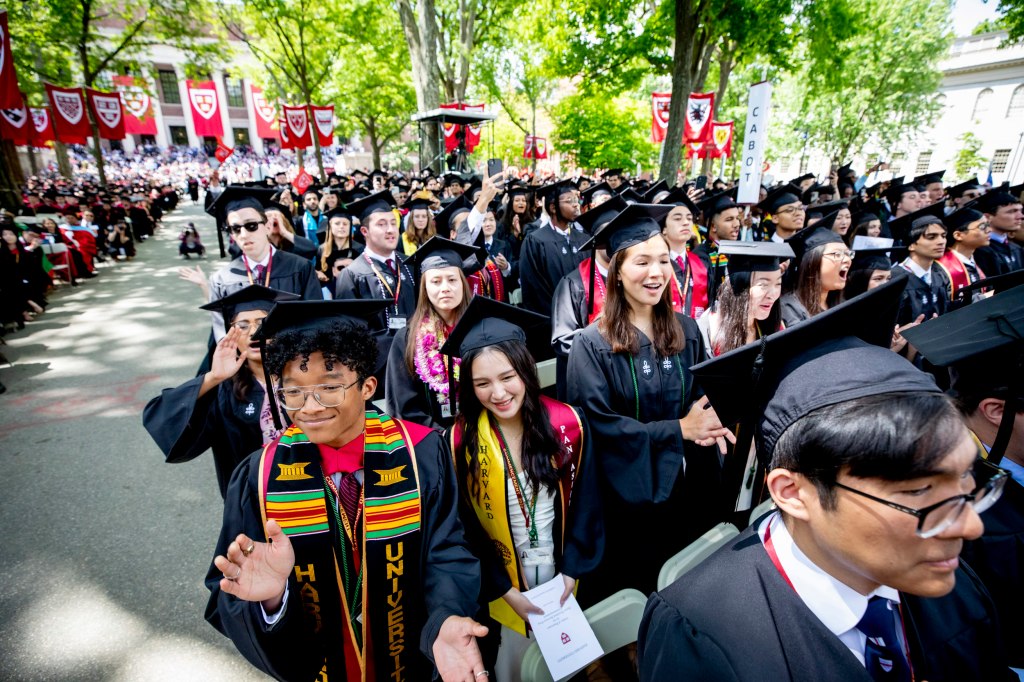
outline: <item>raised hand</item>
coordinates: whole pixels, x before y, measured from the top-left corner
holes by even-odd
[[[215,557],[214,564],[225,576],[220,582],[221,590],[245,601],[261,602],[268,613],[276,612],[280,607],[288,577],[294,564],[295,555],[289,540],[275,520],[269,520],[266,525],[266,532],[270,542],[259,542],[244,534],[239,534],[227,549],[227,556],[219,555]]]
[[[237,327],[231,327],[228,332],[217,345],[212,358],[210,374],[212,379],[218,383],[225,381],[235,375],[246,360],[245,354],[239,352],[239,341],[244,334]]]
[[[443,682],[479,682],[479,678],[484,676],[485,670],[477,643],[475,638],[487,636],[488,628],[467,617],[450,616],[443,622],[437,638],[432,647],[435,665]]]

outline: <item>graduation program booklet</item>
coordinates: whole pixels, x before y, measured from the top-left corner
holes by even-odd
[[[604,652],[574,595],[570,595],[563,606],[558,605],[564,589],[563,575],[558,574],[552,580],[524,593],[529,601],[543,610],[543,615],[529,614],[529,620],[544,659],[554,680],[559,680],[569,676],[602,656]]]

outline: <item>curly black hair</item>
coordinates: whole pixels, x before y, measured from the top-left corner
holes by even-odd
[[[305,371],[310,355],[317,352],[322,352],[328,370],[333,370],[333,364],[337,363],[355,372],[361,385],[375,371],[378,355],[378,344],[372,333],[364,326],[342,321],[334,321],[311,329],[285,330],[275,336],[267,343],[263,360],[270,374],[280,379],[286,364],[298,358],[302,359],[301,369]]]

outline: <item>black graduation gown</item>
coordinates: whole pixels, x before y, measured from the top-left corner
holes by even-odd
[[[1024,668],[1024,649],[1019,644],[1024,641],[1024,488],[1018,481],[1010,479],[1007,483],[1000,500],[982,515],[985,528],[984,535],[977,540],[965,543],[961,556],[977,573],[991,593],[998,610],[1004,640],[1017,645],[1008,647],[1009,661],[1013,667]]]
[[[683,440],[679,422],[702,394],[688,369],[706,358],[703,341],[695,322],[678,313],[687,343],[677,358],[659,358],[643,334],[639,353],[634,359],[639,398],[639,419],[635,418],[638,404],[627,354],[615,354],[594,323],[576,336],[568,361],[568,403],[582,407],[598,448],[599,473],[605,509],[606,557],[591,579],[580,586],[581,599],[589,605],[623,588],[633,587],[647,594],[655,590],[658,572],[665,561],[713,525],[717,519],[715,500],[720,477],[719,458],[714,448],[702,448]],[[680,384],[679,362],[683,369],[685,388]]]
[[[584,285],[578,267],[560,279],[553,296],[551,316],[551,343],[555,352],[558,399],[565,401],[567,390],[566,376],[569,355],[574,338],[589,325],[588,303],[586,299]],[[595,282],[595,288],[600,285]],[[599,273],[594,274],[600,278]]]
[[[385,410],[389,415],[443,432],[454,423],[455,406],[452,406],[448,417],[443,415],[437,393],[430,388],[414,373],[410,373],[405,361],[405,352],[409,329],[405,328],[398,331],[390,348],[385,383]]]
[[[1024,268],[1024,248],[1010,240],[1004,243],[992,239],[989,246],[978,248],[975,252],[974,256],[976,263],[988,277],[1005,274]]]
[[[523,243],[519,265],[524,308],[547,316],[551,315],[554,291],[561,278],[576,268],[588,255],[581,248],[589,238],[585,233],[570,226],[568,239],[557,233],[552,226],[545,226],[529,233]]]
[[[321,267],[324,245],[317,247],[316,258],[315,256],[314,265],[317,270],[330,275],[330,266],[336,258],[348,258],[354,260],[364,251],[365,247],[357,242],[351,241],[351,247],[344,249],[334,249],[328,259],[328,269],[326,270]]]
[[[897,318],[897,324],[901,326],[914,321],[918,316],[923,314],[925,320],[931,319],[934,314],[941,315],[945,313],[949,306],[949,292],[951,288],[948,276],[941,267],[933,263],[931,267],[930,284],[925,283],[925,281],[900,265],[893,266],[893,276],[907,276],[908,283],[901,297],[899,312]]]
[[[493,258],[500,254],[504,256],[508,262],[510,267],[510,274],[506,277],[503,275],[506,285],[506,290],[511,291],[519,287],[519,264],[518,249],[513,247],[512,243],[508,240],[494,236],[490,245],[486,247],[489,255]]]
[[[871,682],[871,677],[851,651],[816,618],[771,562],[753,525],[670,587],[651,596],[640,627],[638,645],[640,680],[651,682],[678,679],[741,682],[807,682]],[[929,599],[900,594],[915,679],[933,682],[1007,681],[1018,679],[1008,668],[991,597],[972,570],[962,563],[957,572],[955,589],[945,597]]]
[[[260,415],[265,393],[263,387],[252,379],[247,398],[241,401],[235,396],[232,380],[225,381],[201,397],[197,397],[204,377],[198,376],[177,387],[165,389],[148,403],[143,411],[143,424],[164,455],[168,463],[188,462],[212,448],[218,484],[223,498],[226,493],[229,479],[236,466],[252,452],[262,447],[263,437],[260,425]]]
[[[432,646],[444,620],[452,615],[472,617],[476,614],[480,583],[479,564],[467,547],[457,509],[457,491],[451,455],[442,437],[436,433],[430,433],[415,445],[422,509],[421,587],[405,597],[420,601],[417,609],[407,609],[406,613],[427,613],[427,622],[417,627],[406,618],[406,641],[419,643],[420,651],[433,661]],[[221,591],[219,585],[222,574],[211,561],[205,583],[211,593],[205,616],[212,626],[231,639],[241,654],[252,664],[275,679],[307,682],[317,679],[328,647],[341,647],[342,632],[314,632],[311,622],[305,616],[300,590],[293,571],[289,579],[288,598],[282,618],[272,627],[266,625],[259,603],[243,601]],[[239,532],[261,540],[265,535],[259,501],[260,454],[258,450],[240,464],[231,478],[225,503],[222,528],[215,553],[223,555]],[[328,541],[338,533],[332,520],[332,533],[319,536]],[[382,603],[378,617],[385,618],[388,606]],[[378,670],[378,680],[387,679],[387,672]],[[317,576],[321,582],[331,577]]]

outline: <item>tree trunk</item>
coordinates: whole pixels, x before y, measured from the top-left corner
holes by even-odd
[[[99,184],[101,188],[105,188],[107,184],[105,172],[105,168],[98,125],[90,115],[90,124],[92,132],[92,138],[93,142],[91,150],[93,154],[97,167],[99,179]]]
[[[675,17],[674,50],[672,72],[672,95],[669,118],[659,172],[659,179],[665,180],[670,186],[675,184],[682,156],[680,142],[683,136],[686,104],[691,87],[691,76],[690,67],[693,56],[693,39],[697,24],[691,0],[677,0],[675,6]]]
[[[29,143],[26,147],[30,167],[30,171],[32,175],[38,175],[38,161],[37,161],[35,148],[33,144]]]
[[[434,0],[419,0],[415,11],[408,0],[399,0],[399,13],[411,59],[412,72],[418,107],[420,111],[437,109],[440,103],[439,90],[439,69],[437,61],[437,30]],[[439,126],[435,123],[423,124],[422,156],[419,160],[420,169],[430,166],[438,173],[443,172],[443,159],[440,155],[442,150],[438,140]]]
[[[53,144],[58,167],[60,173],[66,180],[73,180],[73,170],[69,159],[66,145],[59,141],[54,141]]]
[[[370,142],[372,155],[373,169],[382,169],[382,162],[381,158],[384,141],[380,139],[379,132],[375,120],[371,118],[361,121],[363,128]]]
[[[299,175],[304,169],[304,154],[305,150],[301,148],[295,148],[296,156],[296,160],[299,171]]]
[[[4,139],[0,144],[0,206],[16,214],[22,205],[19,188],[24,182],[24,178],[13,142]]]
[[[322,150],[319,141],[319,137],[315,127],[315,121],[313,121],[312,138],[314,145],[315,155],[318,166],[320,179],[322,183],[327,184],[327,176],[323,161]]]

